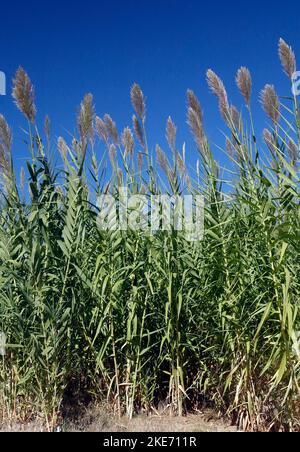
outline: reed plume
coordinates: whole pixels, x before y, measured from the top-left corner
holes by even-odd
[[[179,173],[183,178],[186,175],[187,171],[186,172],[186,167],[185,163],[183,159],[179,153],[178,151],[176,154],[176,160],[178,168]]]
[[[4,147],[0,144],[0,178],[2,174],[3,175],[6,177],[9,177],[11,170],[10,161],[8,157],[9,157],[5,151]]]
[[[106,130],[107,135],[109,138],[113,143],[113,144],[118,145],[119,143],[119,138],[117,129],[116,124],[112,119],[110,115],[108,114],[106,114],[103,119],[105,124]]]
[[[69,149],[63,137],[59,137],[58,139],[57,146],[58,144],[58,149],[63,161],[66,162]]]
[[[290,139],[288,143],[287,149],[290,160],[294,167],[296,165],[298,158],[298,149],[294,141]]]
[[[236,132],[240,132],[241,130],[241,123],[242,125],[241,117],[240,113],[234,105],[231,105],[230,110],[230,114],[231,120]]]
[[[194,110],[198,117],[201,124],[203,123],[203,115],[201,106],[199,101],[197,97],[193,91],[192,90],[188,90],[187,93],[188,107]]]
[[[172,120],[170,116],[167,121],[166,132],[166,138],[169,146],[171,150],[175,153],[176,147],[176,140],[177,128],[173,121]]]
[[[51,134],[50,127],[50,119],[48,115],[46,115],[44,123],[44,130],[48,146],[49,148],[50,144],[50,138]]]
[[[207,79],[208,85],[214,95],[218,98],[220,111],[225,121],[228,122],[228,119],[230,114],[229,110],[229,106],[227,94],[223,81],[210,69],[207,72]]]
[[[116,146],[113,144],[111,144],[109,148],[109,156],[113,167],[116,167],[116,163],[117,151]]]
[[[83,143],[87,139],[93,140],[94,136],[94,130],[93,126],[95,111],[93,103],[93,97],[90,93],[85,95],[83,100],[80,105],[80,108],[77,120],[78,129],[81,140]]]
[[[189,108],[188,111],[188,119],[187,121],[189,126],[191,130],[198,148],[202,153],[203,150],[203,141],[204,135],[202,125],[196,112],[191,108]]]
[[[107,144],[109,138],[106,126],[104,122],[100,117],[96,116],[95,121],[95,125],[96,131],[99,137]]]
[[[131,129],[128,127],[124,129],[122,136],[122,143],[125,149],[125,156],[134,154],[133,153],[134,145],[134,138]]]
[[[139,152],[137,156],[138,164],[138,169],[140,173],[142,171],[143,163],[143,154]]]
[[[277,147],[276,145],[276,141],[273,134],[267,129],[264,129],[263,132],[263,137],[264,141],[266,144],[271,153],[274,153],[274,151]]]
[[[157,161],[162,170],[164,171],[167,176],[169,173],[169,166],[168,161],[166,155],[159,145],[156,145],[156,151]]]
[[[273,85],[271,85],[267,84],[261,92],[261,103],[264,110],[268,117],[272,120],[274,124],[278,124],[278,123],[280,119],[280,102],[277,94]]]
[[[146,112],[146,109],[144,97],[143,93],[139,85],[135,83],[132,88],[131,91],[131,101],[134,109],[136,113],[142,121],[144,121]]]
[[[190,128],[195,141],[198,148],[203,156],[206,152],[206,143],[204,130],[203,125],[203,115],[201,107],[199,102],[193,91],[189,90],[187,92],[188,109],[187,116],[187,122]]]
[[[188,90],[187,93],[188,109],[187,118],[187,122],[190,128],[197,146],[201,153],[205,153],[205,136],[203,126],[203,115],[200,103],[198,99],[192,90]]]
[[[29,77],[22,67],[19,67],[16,73],[15,78],[13,81],[13,86],[12,95],[15,101],[17,107],[25,116],[31,123],[34,123],[36,115],[36,108],[34,100],[34,88],[31,82]]]
[[[236,80],[237,85],[241,93],[244,98],[247,105],[250,106],[252,90],[252,81],[250,71],[245,67],[241,67],[238,71],[237,73]]]
[[[140,143],[143,148],[145,147],[145,142],[143,129],[137,117],[134,114],[133,119],[133,128],[136,135]]]
[[[3,115],[1,113],[0,116],[0,143],[4,146],[7,153],[10,153],[12,145],[12,133]]]
[[[293,75],[296,71],[296,59],[295,54],[290,46],[281,38],[280,37],[278,48],[279,56],[284,70],[288,77],[291,79],[293,78]]]
[[[11,156],[12,138],[12,134],[10,129],[3,115],[0,113],[0,174],[2,173],[5,177],[9,178],[11,175]]]

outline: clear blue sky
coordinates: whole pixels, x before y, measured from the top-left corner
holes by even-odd
[[[128,91],[135,80],[140,84],[147,98],[148,126],[151,145],[158,141],[165,148],[164,134],[166,119],[170,114],[179,127],[178,144],[186,140],[191,161],[197,156],[191,140],[187,138],[185,91],[191,87],[200,98],[204,110],[206,128],[213,141],[223,142],[219,129],[225,129],[219,118],[216,101],[208,91],[205,80],[206,68],[212,68],[223,78],[231,100],[241,109],[242,101],[235,88],[234,77],[237,69],[242,65],[248,66],[252,73],[254,84],[254,98],[258,98],[259,90],[267,83],[274,83],[280,95],[288,95],[290,91],[288,80],[281,70],[277,55],[277,43],[280,36],[292,45],[300,60],[300,2],[286,0],[278,4],[271,1],[258,1],[244,2],[236,0],[208,2],[197,0],[125,0],[69,2],[29,2],[1,2],[0,53],[0,69],[7,74],[9,93],[11,79],[17,67],[21,64],[29,74],[36,88],[37,102],[40,121],[46,113],[51,117],[54,137],[65,133],[65,129],[73,132],[77,109],[84,93],[93,92],[98,115],[109,112],[116,121],[120,129],[130,123],[132,114]],[[15,136],[15,154],[19,160],[25,157],[19,127],[26,124],[13,105],[10,94],[5,97],[0,96],[0,112],[4,113],[13,127]],[[257,108],[257,121],[262,129],[266,124],[265,118]],[[221,158],[216,150],[216,158]]]

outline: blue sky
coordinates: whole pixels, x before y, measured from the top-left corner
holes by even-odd
[[[108,2],[86,0],[82,2],[50,2],[42,6],[42,2],[1,2],[0,53],[0,70],[6,73],[8,81],[8,93],[6,97],[0,96],[0,112],[5,115],[13,128],[15,137],[15,155],[20,163],[27,155],[22,142],[20,129],[25,122],[12,103],[10,93],[11,79],[17,67],[21,64],[29,74],[36,88],[37,103],[40,122],[46,113],[51,117],[54,138],[74,131],[76,112],[83,96],[88,92],[93,92],[98,115],[110,113],[121,129],[130,123],[132,114],[129,96],[129,88],[135,81],[140,84],[147,98],[148,128],[151,144],[158,142],[165,148],[165,121],[170,114],[178,127],[178,145],[187,140],[190,161],[196,160],[196,150],[189,136],[186,121],[186,89],[191,88],[197,93],[203,107],[207,132],[213,142],[222,143],[221,130],[226,130],[219,116],[216,101],[206,87],[205,73],[208,68],[215,70],[225,82],[230,98],[240,109],[244,105],[234,83],[235,71],[243,64],[251,69],[254,85],[253,99],[257,99],[261,88],[267,83],[274,83],[280,95],[290,94],[289,81],[281,70],[277,55],[277,43],[280,36],[291,44],[300,59],[300,4],[294,1],[286,0],[280,6],[270,1],[243,2],[238,0],[207,2],[196,0],[112,0]],[[268,123],[258,107],[255,112],[259,132]],[[222,156],[216,148],[216,159],[223,160]]]

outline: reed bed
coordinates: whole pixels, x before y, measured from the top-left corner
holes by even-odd
[[[237,72],[236,83],[245,104],[242,113],[231,104],[223,82],[211,69],[207,73],[208,86],[217,99],[225,130],[224,155],[231,169],[226,172],[215,160],[206,133],[201,104],[192,90],[187,91],[187,121],[194,137],[199,159],[194,168],[188,169],[185,146],[178,146],[176,136],[177,128],[170,117],[166,124],[166,144],[157,145],[155,152],[147,145],[145,97],[137,83],[131,88],[131,100],[134,111],[132,125],[120,133],[109,114],[100,119],[96,114],[91,93],[84,97],[77,116],[77,134],[72,139],[59,137],[54,144],[49,117],[45,119],[44,129],[39,132],[34,92],[30,78],[22,68],[18,68],[13,84],[13,99],[29,124],[25,139],[28,150],[26,166],[18,177],[14,169],[12,132],[4,117],[0,116],[1,217],[0,222],[0,329],[6,336],[6,352],[0,359],[0,417],[4,420],[41,418],[50,431],[59,423],[69,404],[106,398],[113,405],[117,414],[132,417],[137,413],[155,411],[163,400],[170,414],[180,416],[208,402],[246,430],[300,430],[299,358],[300,232],[299,179],[300,119],[297,97],[279,98],[274,87],[268,84],[262,89],[260,101],[269,121],[269,129],[256,130],[252,117],[252,83],[250,71],[244,67]],[[99,230],[97,198],[104,193],[116,196],[121,185],[131,194],[203,195],[205,199],[205,235],[202,241],[191,242],[173,228],[153,234],[129,230]],[[296,68],[295,54],[284,41],[279,41],[279,57],[290,80]],[[59,150],[61,161],[54,166],[51,155],[54,148]]]

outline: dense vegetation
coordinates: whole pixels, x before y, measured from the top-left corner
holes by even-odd
[[[254,130],[251,111],[251,75],[246,68],[239,69],[236,82],[247,107],[243,115],[231,105],[221,79],[211,69],[207,74],[209,87],[216,96],[227,128],[225,153],[231,168],[231,178],[224,184],[224,171],[215,161],[205,131],[201,106],[194,93],[188,90],[188,120],[199,154],[194,177],[188,175],[185,146],[179,151],[176,141],[176,127],[170,117],[167,123],[168,154],[157,145],[155,159],[147,144],[144,95],[137,84],[131,89],[131,99],[136,115],[132,118],[135,137],[129,127],[119,136],[114,122],[108,114],[102,119],[96,116],[91,95],[86,95],[77,114],[78,135],[71,140],[58,139],[58,148],[64,165],[53,165],[50,157],[53,144],[48,117],[42,134],[38,131],[33,87],[26,72],[20,67],[13,82],[13,96],[17,106],[28,120],[27,146],[29,150],[27,166],[17,178],[12,157],[12,133],[4,118],[0,115],[1,216],[0,221],[0,330],[6,334],[6,353],[0,360],[0,410],[2,418],[27,420],[41,415],[50,430],[56,425],[64,411],[64,406],[84,394],[90,400],[105,397],[113,404],[118,414],[132,416],[138,411],[155,409],[163,399],[173,414],[181,415],[206,399],[243,427],[249,429],[298,430],[300,425],[299,384],[300,207],[298,162],[300,146],[300,116],[296,97],[279,99],[273,86],[267,84],[261,93],[261,103],[270,121],[269,130]],[[190,242],[176,229],[149,234],[142,231],[101,231],[97,225],[97,197],[102,193],[112,193],[117,199],[119,186],[126,186],[131,194],[202,194],[205,198],[205,233],[203,241]],[[293,50],[281,39],[278,51],[285,71],[291,80],[296,67]]]

